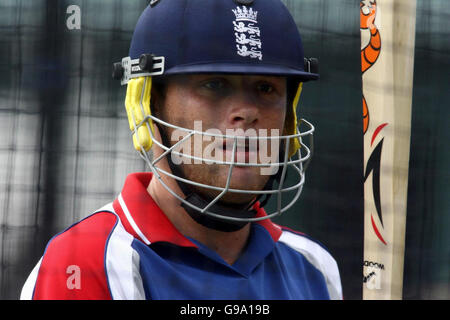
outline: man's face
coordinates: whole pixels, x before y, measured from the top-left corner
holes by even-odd
[[[158,101],[157,116],[164,121],[179,127],[235,136],[251,135],[282,136],[286,114],[286,78],[280,77],[254,75],[250,76],[210,74],[196,74],[170,77],[167,83],[164,98]],[[234,139],[221,139],[217,137],[194,135],[176,150],[198,157],[203,157],[226,161],[232,161]],[[179,167],[187,179],[200,183],[225,188],[230,165],[226,165],[206,163],[183,157]],[[278,148],[274,148],[270,140],[238,140],[234,153],[236,162],[261,163],[261,154],[273,158],[274,154],[278,155]],[[234,166],[229,187],[235,189],[262,190],[270,176],[262,173],[261,167],[243,166]],[[256,196],[253,194],[227,193],[220,199],[225,203],[242,204],[250,202]],[[164,134],[173,146],[187,132],[163,126]],[[195,191],[210,198],[216,196],[221,192],[194,186]]]

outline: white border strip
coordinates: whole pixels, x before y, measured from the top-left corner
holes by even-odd
[[[142,282],[142,279],[139,273],[139,256],[132,247],[132,243],[135,238],[125,230],[118,217],[117,216],[118,222],[111,234],[108,243],[105,260],[106,271],[109,287],[113,300],[141,300],[145,299],[145,295]]]
[[[119,194],[118,198],[119,202],[120,205],[128,221],[133,229],[136,233],[146,245],[150,245],[151,242],[148,240],[139,228],[132,217],[123,199],[122,194]]]
[[[42,261],[42,257],[33,269],[26,281],[22,289],[20,296],[20,300],[32,300],[33,298],[34,289],[36,284],[37,279]]]
[[[307,238],[288,231],[283,231],[278,241],[284,243],[301,254],[315,267],[322,273],[325,279],[331,300],[343,300],[340,276],[337,263],[331,255],[322,246]]]

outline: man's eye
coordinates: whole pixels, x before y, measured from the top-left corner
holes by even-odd
[[[203,86],[208,89],[213,90],[220,90],[225,88],[225,83],[221,80],[214,80],[206,82]]]
[[[272,93],[274,91],[274,87],[272,85],[265,83],[261,84],[259,84],[257,88],[258,88],[259,91],[264,93],[267,94]]]

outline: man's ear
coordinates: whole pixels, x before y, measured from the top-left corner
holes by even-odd
[[[155,117],[159,117],[161,113],[161,95],[158,89],[153,86],[151,90],[151,95],[150,108],[152,113]]]

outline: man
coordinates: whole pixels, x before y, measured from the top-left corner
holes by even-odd
[[[280,0],[161,0],[151,2],[139,19],[132,40],[129,57],[114,65],[114,77],[127,85],[126,108],[135,148],[149,165],[152,172],[131,174],[126,180],[124,188],[116,200],[53,238],[25,284],[20,298],[28,299],[342,299],[342,293],[337,263],[322,246],[304,235],[276,225],[269,218],[286,211],[299,197],[304,181],[305,162],[310,158],[310,151],[301,139],[312,133],[313,127],[306,121],[302,121],[309,129],[301,134],[297,128],[296,108],[303,82],[317,79],[315,59],[304,59],[301,41],[295,23]],[[276,195],[277,209],[268,215],[262,207],[271,195]],[[289,193],[294,194],[286,205],[283,201]],[[292,184],[285,180],[289,174],[296,182]]]

